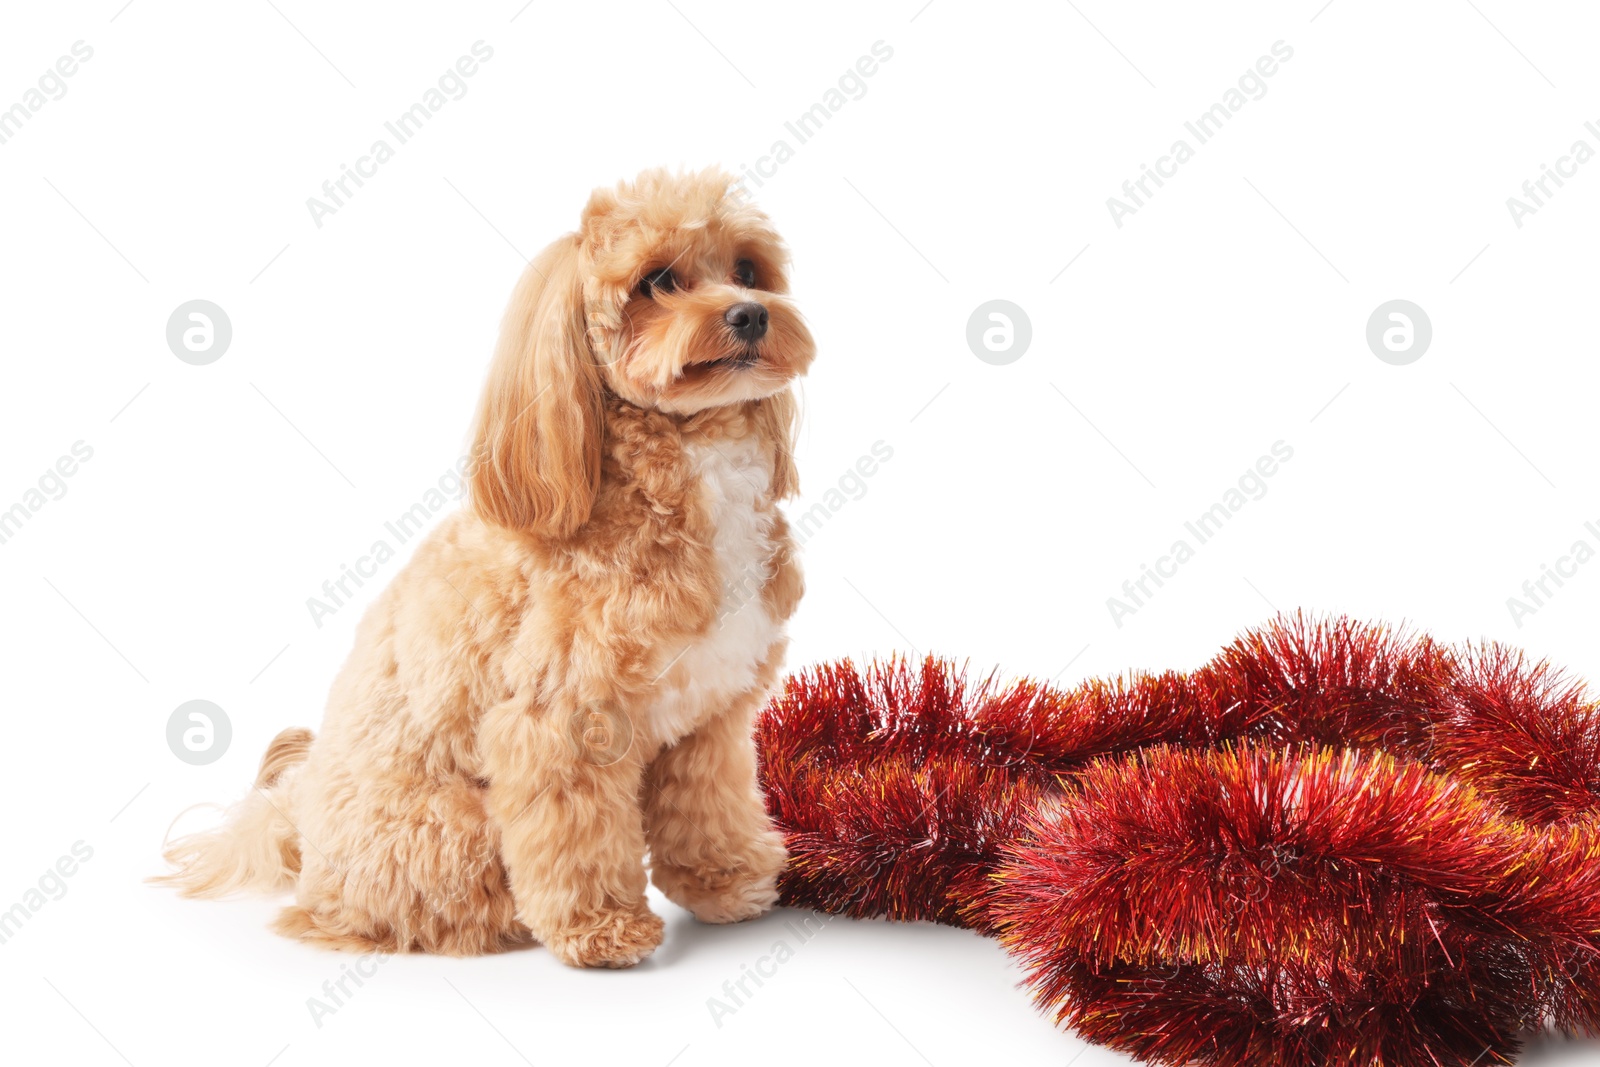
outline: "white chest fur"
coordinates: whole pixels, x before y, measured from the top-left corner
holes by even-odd
[[[711,516],[714,532],[712,546],[722,588],[718,612],[708,631],[688,645],[666,650],[655,699],[648,705],[652,729],[659,740],[670,744],[753,683],[757,670],[780,631],[762,599],[762,590],[771,575],[771,517],[759,508],[770,484],[770,460],[764,458],[755,440],[725,441],[690,443],[686,448],[691,467],[698,475],[702,503]]]

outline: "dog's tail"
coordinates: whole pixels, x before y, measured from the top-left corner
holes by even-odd
[[[295,727],[278,733],[263,755],[253,791],[227,811],[221,826],[173,839],[164,847],[164,857],[175,869],[150,881],[174,887],[188,897],[220,897],[239,890],[276,891],[289,887],[302,864],[297,832],[288,815],[294,773],[307,757],[313,740],[312,731]]]

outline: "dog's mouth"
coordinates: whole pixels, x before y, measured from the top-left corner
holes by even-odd
[[[719,370],[737,370],[753,367],[761,358],[757,349],[750,347],[729,355],[710,360],[697,362],[686,368],[686,373],[698,372],[704,374],[714,373]]]

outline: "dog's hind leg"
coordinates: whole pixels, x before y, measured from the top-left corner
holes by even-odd
[[[452,955],[474,955],[498,951],[528,939],[527,929],[519,923],[498,852],[498,839],[484,811],[483,787],[468,779],[416,781],[403,791],[380,798],[362,794],[334,810],[316,814],[305,823],[305,851],[295,904],[282,912],[274,928],[284,935],[332,949],[389,952],[421,951]]]

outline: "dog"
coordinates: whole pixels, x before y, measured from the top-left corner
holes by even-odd
[[[294,889],[275,929],[300,940],[340,949],[480,954],[537,940],[570,966],[631,967],[661,943],[664,923],[646,904],[647,875],[667,898],[708,924],[744,921],[771,908],[786,853],[760,795],[751,728],[778,673],[803,581],[779,501],[797,492],[793,438],[799,413],[792,386],[814,361],[814,341],[789,295],[786,245],[727,173],[672,174],[658,169],[591,195],[576,232],[557,239],[526,267],[509,302],[479,408],[467,479],[470,502],[435,528],[359,623],[353,652],[333,683],[321,732],[285,729],[268,746],[254,788],[215,829],[170,841],[164,855],[175,870],[156,879],[192,896]]]

